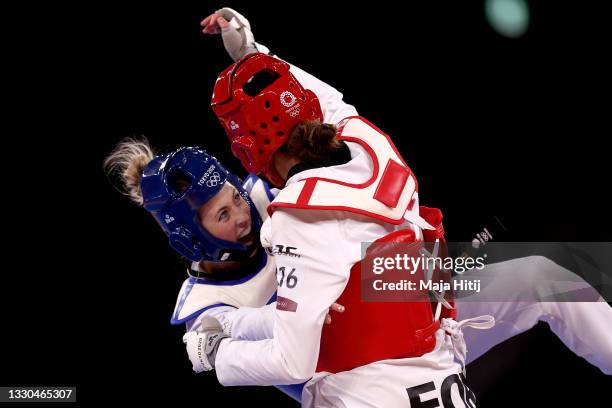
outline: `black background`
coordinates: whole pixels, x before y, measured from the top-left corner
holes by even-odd
[[[198,21],[225,4],[235,8],[250,19],[256,38],[280,56],[335,86],[358,111],[390,135],[418,178],[422,204],[443,208],[448,239],[454,241],[467,240],[496,214],[508,228],[507,241],[610,241],[608,160],[610,68],[604,57],[609,40],[605,33],[600,2],[531,1],[531,26],[523,38],[512,40],[497,35],[485,22],[483,1],[412,2],[403,10],[387,0],[359,5],[289,1],[283,2],[202,2],[189,5],[172,2],[88,2],[81,4],[25,5],[25,16],[7,36],[7,86],[11,102],[4,112],[14,127],[9,130],[5,154],[6,247],[2,289],[3,316],[0,385],[77,385],[80,403],[110,402],[119,398],[134,402],[174,401],[206,403],[214,398],[220,406],[267,403],[277,407],[297,405],[272,387],[222,388],[212,374],[193,375],[181,341],[183,328],[168,325],[175,298],[186,272],[149,215],[116,192],[102,171],[102,159],[122,137],[145,135],[160,152],[184,145],[202,145],[239,175],[245,174],[228,151],[228,144],[209,106],[214,78],[230,61],[219,37],[202,36]],[[468,367],[468,378],[482,406],[602,404],[610,379],[568,350],[542,323],[536,328],[496,348]]]

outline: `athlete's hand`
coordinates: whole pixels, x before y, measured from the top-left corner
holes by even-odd
[[[202,320],[199,328],[195,331],[189,331],[183,337],[183,341],[186,346],[187,353],[192,365],[193,370],[197,373],[214,369],[217,351],[221,341],[229,336],[223,333],[222,325],[215,319],[206,315]]]
[[[205,34],[219,34],[223,28],[229,28],[229,22],[218,13],[216,12],[203,19],[200,24],[203,28],[202,32]]]
[[[328,313],[325,318],[325,324],[331,324],[332,320],[331,316],[331,312],[334,311],[341,313],[345,311],[345,307],[337,303],[335,303],[329,308]]]
[[[221,33],[225,48],[234,61],[236,61],[251,53],[258,52],[269,53],[269,50],[264,46],[255,42],[253,34],[251,30],[249,21],[239,13],[231,8],[225,7],[208,16],[200,23],[203,28],[202,31],[205,34],[217,34]]]

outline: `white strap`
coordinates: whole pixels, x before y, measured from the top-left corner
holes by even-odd
[[[463,327],[471,327],[477,329],[489,329],[495,325],[495,320],[493,316],[489,315],[483,315],[476,317],[463,320],[459,322],[449,318],[443,318],[441,321],[441,328],[452,337],[451,339],[455,356],[459,359],[464,374],[465,376],[465,361],[467,353],[467,348],[462,330]]]
[[[441,313],[441,307],[443,306],[447,309],[453,309],[453,306],[449,303],[448,303],[444,297],[445,290],[437,291],[432,290],[428,293],[430,293],[436,298],[437,304],[436,309],[434,315],[434,321],[438,321],[440,317]],[[440,245],[440,240],[436,239],[432,253],[429,253],[425,248],[421,248],[421,254],[433,258],[437,257]],[[425,280],[432,280],[433,270],[433,264],[429,261],[427,267],[425,271]]]
[[[406,211],[404,215],[404,219],[415,225],[416,225],[422,229],[429,230],[435,230],[435,228],[428,223],[419,215],[415,212],[411,211]]]

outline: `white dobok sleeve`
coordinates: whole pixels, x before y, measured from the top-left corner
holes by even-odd
[[[345,288],[352,265],[359,256],[360,247],[349,239],[350,234],[344,232],[341,213],[333,211],[311,211],[283,209],[275,211],[271,220],[272,241],[277,268],[278,292],[274,317],[273,338],[259,341],[241,341],[227,338],[221,342],[216,358],[216,371],[219,382],[224,385],[276,385],[302,383],[313,376],[317,364],[322,327],[329,308],[337,299]]]
[[[242,340],[259,340],[271,338],[273,334],[274,316],[275,312],[276,302],[259,308],[245,307],[236,308],[229,306],[221,306],[212,308],[207,310],[191,321],[187,325],[187,331],[195,331],[200,327],[201,319],[205,316],[209,316],[218,320],[221,324],[225,333],[235,339]]]
[[[343,101],[343,94],[331,86],[303,70],[291,64],[290,71],[302,85],[306,89],[313,91],[319,100],[324,116],[324,123],[336,124],[346,117],[359,115],[354,106]]]

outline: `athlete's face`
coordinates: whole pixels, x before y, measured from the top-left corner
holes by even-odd
[[[200,208],[199,214],[202,225],[208,232],[217,238],[228,241],[241,243],[247,245],[252,245],[255,238],[251,232],[251,218],[250,209],[248,204],[231,184],[225,183],[221,190],[210,200]]]

